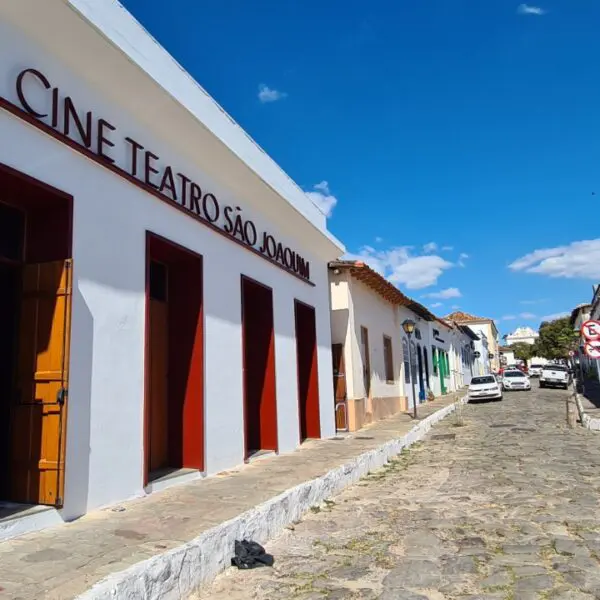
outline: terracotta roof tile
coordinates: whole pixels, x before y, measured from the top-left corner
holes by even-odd
[[[467,313],[459,311],[456,311],[444,317],[444,319],[454,321],[459,323],[466,322],[489,321],[493,321],[493,319],[471,315]]]
[[[404,294],[390,282],[362,261],[354,261],[340,260],[329,263],[329,269],[342,269],[349,270],[350,274],[356,279],[371,288],[382,297],[389,302],[396,305],[405,306],[428,321],[437,320],[437,317],[424,306]]]

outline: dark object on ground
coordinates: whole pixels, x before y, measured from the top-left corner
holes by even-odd
[[[273,556],[266,553],[265,549],[259,544],[255,542],[246,540],[239,541],[235,540],[235,555],[231,560],[231,564],[239,569],[251,569],[266,566],[273,566],[274,562]]]

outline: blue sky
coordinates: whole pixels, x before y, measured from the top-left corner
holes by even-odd
[[[429,0],[422,2],[383,0],[332,2],[310,0],[125,0],[124,4],[157,39],[306,191],[331,212],[329,228],[343,240],[351,254],[363,257],[407,293],[445,315],[456,306],[465,311],[498,319],[503,334],[522,324],[537,327],[541,317],[561,313],[591,298],[591,285],[600,281],[600,237],[597,217],[600,195],[600,3],[595,0],[553,0],[524,5],[508,0]]]

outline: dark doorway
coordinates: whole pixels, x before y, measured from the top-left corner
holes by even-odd
[[[242,275],[242,337],[244,380],[245,459],[261,451],[277,451],[278,447],[274,337],[273,298],[271,289]]]
[[[65,194],[8,167],[0,166],[0,500],[26,504],[43,504],[60,507],[64,504],[66,424],[72,281],[71,246],[72,197]]]
[[[425,388],[424,377],[423,356],[422,349],[420,345],[417,346],[418,366],[419,390],[419,399],[422,403],[425,399]]]
[[[204,470],[203,375],[203,330],[202,257],[154,234],[147,233],[147,312],[145,434],[145,483],[182,468]]]
[[[429,370],[428,355],[427,349],[426,347],[422,347],[423,355],[423,361],[425,369],[426,391],[431,389],[430,378]]]
[[[321,438],[318,375],[317,345],[315,308],[296,300],[295,305],[295,320],[297,359],[298,381],[300,434],[300,442],[310,438]]]

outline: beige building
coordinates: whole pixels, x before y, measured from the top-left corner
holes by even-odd
[[[500,367],[498,335],[498,330],[493,319],[474,316],[460,311],[457,311],[446,316],[445,319],[453,321],[461,325],[466,325],[477,334],[481,333],[486,336],[488,343],[490,366],[492,372],[498,371]]]
[[[406,296],[379,274],[362,262],[341,260],[329,264],[329,276],[331,295],[331,333],[337,430],[355,431],[367,424],[407,410],[413,401],[406,396],[411,396],[411,382],[415,379],[416,388],[423,387],[426,379],[422,346],[428,338],[428,323],[435,320],[435,316],[424,307]],[[402,323],[407,317],[416,322],[419,333],[410,342],[413,348],[411,369],[407,343],[403,336]]]

